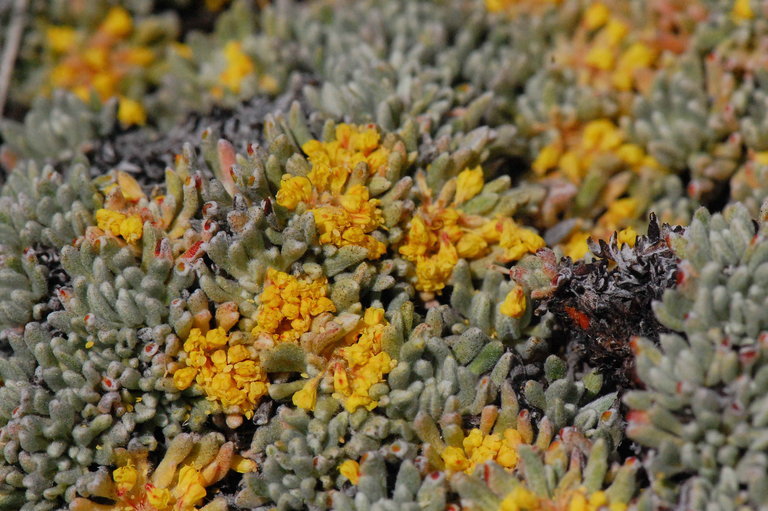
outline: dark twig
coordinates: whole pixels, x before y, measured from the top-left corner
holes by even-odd
[[[25,22],[28,0],[15,0],[1,59],[0,60],[0,119],[3,113],[10,86],[11,79],[15,65],[15,61],[19,50]]]

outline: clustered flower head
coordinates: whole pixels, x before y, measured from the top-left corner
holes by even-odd
[[[359,407],[364,407],[369,411],[374,409],[379,403],[371,397],[370,390],[373,385],[385,381],[385,376],[395,367],[396,363],[386,352],[382,351],[382,334],[387,323],[384,317],[384,310],[377,308],[368,308],[364,315],[359,330],[347,335],[343,346],[336,350],[332,359],[334,397],[343,402],[345,407],[348,411],[353,412]]]
[[[326,142],[311,139],[301,147],[311,163],[311,169],[306,176],[295,176],[284,174],[277,195],[277,204],[294,211],[301,205],[313,214],[320,235],[319,240],[321,244],[329,244],[338,247],[353,245],[367,248],[369,259],[379,259],[386,249],[384,243],[371,234],[384,223],[378,199],[371,199],[369,190],[365,182],[369,177],[382,176],[390,151],[380,144],[380,136],[375,126],[360,126],[341,124],[336,127],[335,140]],[[362,170],[364,174],[362,183],[358,174]],[[360,168],[361,163],[365,165],[364,169]]]
[[[0,195],[0,509],[156,511],[255,509],[590,511],[758,507],[768,499],[763,383],[768,352],[768,249],[768,100],[765,7],[760,1],[486,0],[133,1],[33,2],[21,14],[0,10],[13,63],[7,116],[0,125],[0,163],[6,171]]]
[[[99,497],[113,500],[115,504],[102,504],[83,498],[76,498],[69,508],[73,511],[190,511],[201,509],[208,511],[226,510],[226,503],[220,498],[200,509],[208,492],[207,488],[221,480],[231,469],[243,472],[251,471],[256,467],[254,462],[234,454],[232,443],[224,443],[215,434],[199,437],[185,433],[172,441],[163,459],[153,471],[145,450],[119,452],[120,466],[112,471],[110,480],[106,480],[104,486],[106,494]]]
[[[265,339],[267,343],[297,342],[310,329],[313,319],[325,313],[335,312],[335,305],[327,296],[327,282],[325,278],[313,279],[309,276],[297,277],[270,268],[267,273],[263,292],[259,296],[259,306],[257,323],[252,332],[255,336]]]
[[[504,497],[498,511],[527,511],[550,510],[577,511],[623,511],[627,509],[626,504],[619,502],[611,503],[603,490],[587,494],[583,488],[565,493],[554,499],[543,498],[522,485],[518,486]]]
[[[362,407],[370,411],[378,406],[378,401],[370,395],[371,386],[385,381],[385,377],[396,365],[396,361],[383,351],[381,339],[384,329],[387,325],[383,309],[369,308],[365,312],[358,325],[342,339],[338,346],[327,356],[328,360],[321,363],[323,367],[318,375],[306,382],[302,389],[295,393],[292,400],[295,405],[306,410],[314,410],[317,402],[317,391],[321,378],[327,377],[332,380],[332,396],[344,405],[350,413]]]
[[[545,245],[544,240],[531,229],[521,226],[512,219],[505,217],[489,220],[480,216],[465,213],[460,207],[482,192],[484,184],[482,169],[478,167],[461,171],[456,178],[446,183],[438,197],[434,200],[422,176],[417,178],[423,198],[421,206],[415,211],[408,228],[403,244],[397,249],[405,259],[414,262],[417,279],[416,287],[419,291],[438,292],[444,288],[459,258],[473,260],[492,254],[492,259],[501,262],[517,261],[527,253],[533,253]]]
[[[652,31],[643,27],[632,27],[630,12],[618,13],[625,7],[616,5],[611,9],[607,2],[597,1],[591,3],[584,12],[581,21],[581,32],[575,36],[576,44],[563,44],[561,49],[556,50],[555,57],[560,63],[577,68],[582,83],[588,83],[598,89],[629,91],[633,89],[647,90],[653,75],[655,65],[660,53],[657,48],[659,40]]]
[[[659,170],[659,165],[653,157],[647,155],[640,146],[625,141],[625,136],[616,124],[606,118],[587,122],[579,131],[572,133],[557,134],[556,138],[542,149],[532,165],[534,171],[543,175],[554,169],[577,184],[582,181],[597,159],[613,157],[622,165],[636,171],[643,167]]]
[[[258,297],[260,304],[258,309],[256,325],[250,335],[239,331],[227,332],[237,321],[236,315],[218,315],[220,326],[206,331],[194,327],[183,344],[185,367],[177,368],[173,374],[176,389],[184,390],[197,383],[208,399],[220,403],[225,413],[232,414],[242,413],[249,419],[253,414],[253,410],[267,393],[268,377],[260,363],[260,354],[283,342],[297,344],[302,336],[308,332],[314,319],[321,315],[335,311],[334,303],[326,296],[327,285],[325,279],[314,280],[309,277],[298,278],[270,268],[267,273],[263,291]]]
[[[96,211],[95,218],[97,226],[106,233],[121,237],[128,243],[135,243],[142,237],[144,220],[153,220],[150,212],[139,204],[141,199],[146,199],[140,186],[133,177],[122,171],[117,171],[115,179],[104,188],[103,192],[107,195],[105,207]]]
[[[63,25],[52,25],[46,29],[46,43],[56,63],[48,76],[49,88],[62,88],[70,90],[84,101],[89,101],[93,93],[103,102],[112,97],[119,96],[118,118],[124,125],[145,124],[148,117],[140,101],[130,96],[125,84],[130,77],[144,75],[156,59],[156,50],[135,40],[136,28],[132,15],[122,6],[111,7],[93,33],[89,34],[71,26]]]
[[[192,329],[184,345],[186,367],[178,369],[173,373],[173,380],[177,389],[184,390],[194,383],[198,384],[205,394],[207,399],[219,401],[225,411],[231,413],[242,413],[249,419],[253,414],[253,409],[267,392],[267,375],[259,365],[257,351],[253,346],[245,344],[245,336],[229,334],[221,327],[208,330],[204,335],[199,328]]]
[[[508,428],[501,433],[485,434],[479,429],[475,428],[463,439],[461,447],[447,446],[441,454],[447,470],[452,471],[463,471],[469,474],[473,473],[476,466],[489,461],[494,461],[505,468],[512,469],[517,466],[518,460],[517,448],[524,440],[520,433],[515,428]]]
[[[219,75],[219,84],[212,89],[212,94],[217,97],[221,97],[226,89],[235,94],[239,94],[240,92],[243,80],[252,75],[255,71],[255,67],[252,59],[243,51],[241,42],[231,40],[224,45],[223,54],[225,65],[224,69]]]

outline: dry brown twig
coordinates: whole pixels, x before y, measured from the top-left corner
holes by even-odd
[[[19,49],[27,12],[28,0],[15,0],[13,4],[13,10],[9,24],[1,58],[0,59],[0,119],[2,116],[9,90],[15,62]]]

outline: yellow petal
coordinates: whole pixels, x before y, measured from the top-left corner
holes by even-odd
[[[457,178],[457,188],[454,200],[456,204],[462,204],[477,195],[482,190],[484,185],[482,168],[479,166],[473,169],[468,169],[461,172]]]

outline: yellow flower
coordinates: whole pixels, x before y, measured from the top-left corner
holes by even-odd
[[[359,330],[348,335],[346,341],[347,345],[337,350],[335,355],[339,360],[333,365],[334,397],[344,403],[345,407],[349,412],[353,412],[359,407],[364,407],[370,411],[378,406],[378,402],[371,397],[369,393],[371,387],[377,383],[384,382],[384,376],[390,372],[397,363],[391,359],[388,354],[382,351],[381,336],[387,323],[384,317],[384,309],[368,308],[365,313]]]
[[[624,143],[616,151],[617,156],[623,161],[632,167],[638,166],[642,164],[646,155],[642,148],[635,144]]]
[[[619,246],[625,243],[629,245],[630,247],[634,247],[637,237],[637,233],[631,226],[618,232],[617,239]]]
[[[155,60],[155,52],[149,48],[139,46],[137,47],[129,48],[124,51],[122,55],[127,63],[140,67],[147,67]]]
[[[519,226],[511,219],[503,219],[503,226],[499,244],[504,250],[503,255],[503,259],[507,261],[514,261],[518,260],[528,253],[534,253],[546,245],[545,241],[537,234],[530,229]]]
[[[219,327],[208,331],[205,336],[205,343],[203,346],[210,349],[224,346],[228,342],[228,338],[227,334],[223,329]]]
[[[133,23],[129,12],[123,8],[115,6],[111,8],[102,22],[99,28],[100,32],[107,34],[115,38],[123,38],[132,32],[133,28]]]
[[[520,6],[529,8],[543,5],[554,4],[559,4],[563,0],[485,0],[485,5],[487,10],[493,13],[497,12],[512,11],[513,7]]]
[[[159,488],[151,487],[147,489],[147,502],[157,510],[164,510],[168,508],[172,501],[172,497],[170,491],[165,488]]]
[[[560,169],[574,182],[579,182],[587,166],[585,157],[578,155],[576,151],[570,150],[564,153],[559,162]]]
[[[457,188],[454,200],[455,204],[462,204],[477,195],[484,187],[483,173],[482,168],[478,166],[473,169],[468,169],[461,172],[457,178]]]
[[[357,485],[359,483],[360,475],[360,471],[359,462],[352,460],[346,460],[339,466],[339,470],[340,474],[346,477],[353,485]]]
[[[311,140],[301,146],[312,165],[307,177],[284,175],[277,196],[278,204],[293,210],[301,203],[305,203],[313,215],[320,237],[320,244],[329,244],[339,247],[350,245],[360,246],[368,249],[368,259],[377,259],[385,252],[386,246],[370,234],[383,225],[383,218],[378,199],[371,199],[369,189],[363,184],[348,185],[347,180],[358,163],[366,163],[372,175],[381,175],[386,168],[390,151],[379,146],[379,133],[375,128],[341,124],[336,127],[336,139],[330,142]]]
[[[183,434],[172,440],[163,459],[156,467],[155,472],[151,473],[146,450],[128,452],[124,449],[117,449],[116,454],[122,461],[123,466],[113,471],[113,478],[116,488],[114,505],[98,504],[86,498],[75,498],[70,505],[71,509],[81,511],[96,509],[113,509],[117,511],[141,510],[150,511],[193,511],[198,509],[207,493],[205,488],[221,480],[229,470],[248,462],[248,466],[253,468],[254,462],[232,454],[232,442],[224,444],[212,433],[205,436],[213,443],[195,435]],[[223,501],[220,497],[212,507],[220,508]]]
[[[127,217],[121,221],[119,233],[127,242],[132,243],[137,241],[142,237],[143,229],[143,223],[140,217],[134,214]]]
[[[73,49],[77,42],[77,32],[72,27],[62,26],[51,26],[46,29],[46,39],[48,44],[55,53],[66,53]]]
[[[201,502],[206,495],[205,482],[199,472],[193,466],[183,466],[179,472],[179,477],[177,485],[173,490],[173,495],[176,500],[176,507],[185,510],[192,509]]]
[[[621,56],[618,61],[612,78],[614,86],[619,90],[631,90],[634,80],[635,74],[638,70],[650,67],[654,62],[656,58],[656,52],[643,43],[638,42],[631,45]]]
[[[462,449],[456,447],[448,446],[442,451],[441,456],[445,464],[446,469],[454,472],[465,471],[470,467],[470,463]]]
[[[456,245],[456,247],[459,257],[471,260],[482,256],[487,252],[488,244],[482,236],[473,232],[468,232],[462,236]]]
[[[581,232],[577,232],[570,236],[570,237],[563,247],[563,255],[569,257],[574,261],[583,258],[588,253],[589,249],[587,241],[590,237],[589,233]]]
[[[609,70],[613,68],[615,58],[613,49],[599,45],[595,45],[588,51],[586,58],[586,63],[600,70]]]
[[[302,150],[306,153],[314,169],[316,165],[330,169],[341,169],[345,170],[344,180],[359,162],[365,162],[369,167],[372,175],[383,175],[391,151],[380,145],[380,135],[373,125],[362,126],[345,124],[338,124],[335,131],[335,140],[328,142],[313,140],[309,141],[302,146]],[[318,180],[312,180],[314,186],[318,187],[323,191],[329,190],[338,193],[339,189]]]
[[[508,427],[503,434],[503,441],[496,456],[496,462],[503,467],[511,469],[516,467],[519,460],[517,448],[520,444],[524,443],[521,434],[516,430]]]
[[[130,463],[127,465],[119,468],[113,471],[113,479],[117,485],[118,493],[124,493],[130,491],[136,483],[138,478],[138,473],[135,467]]]
[[[172,42],[171,45],[172,49],[181,57],[187,59],[191,59],[194,55],[192,48],[188,45],[183,43],[177,42]]]
[[[253,416],[253,410],[267,391],[267,376],[247,347],[240,344],[228,346],[230,338],[223,328],[218,327],[203,334],[199,328],[192,328],[183,346],[186,356],[186,366],[176,370],[173,375],[174,386],[180,390],[187,389],[194,381],[200,386],[209,400],[219,401],[226,413],[241,413],[248,417]]]
[[[303,388],[295,393],[292,398],[293,405],[306,410],[314,410],[317,398],[317,387],[319,383],[319,378],[313,378],[306,383]]]
[[[416,260],[417,289],[424,291],[439,291],[443,289],[453,270],[459,259],[457,250],[449,241],[443,240],[440,243],[438,252],[430,257],[422,257]]]
[[[309,330],[313,318],[325,312],[335,312],[335,307],[332,301],[326,296],[327,290],[327,282],[325,278],[314,280],[307,277],[300,279],[283,272],[268,268],[264,290],[259,297],[260,304],[257,314],[257,325],[252,331],[253,335],[268,334],[277,342],[296,342],[301,336]]]
[[[590,507],[598,508],[607,504],[608,504],[608,499],[604,491],[596,491],[590,495],[589,500]]]
[[[404,242],[397,251],[407,260],[414,262],[417,279],[416,288],[421,291],[439,291],[443,289],[459,257],[479,257],[485,254],[487,245],[482,236],[474,235],[464,241],[463,237],[473,232],[459,225],[465,215],[457,209],[426,205],[417,210],[412,218]]]
[[[604,491],[597,491],[587,495],[585,487],[581,487],[564,495],[560,500],[567,504],[566,511],[599,511],[607,508],[611,511],[624,511],[627,505],[620,502],[610,503],[608,497]]]
[[[231,465],[232,470],[234,470],[240,473],[245,473],[252,472],[256,470],[257,466],[256,462],[238,455],[234,455]]]
[[[340,247],[351,245],[361,246],[368,249],[368,259],[378,259],[386,250],[386,246],[381,242],[368,234],[378,228],[383,222],[383,218],[377,206],[379,200],[369,199],[369,190],[364,185],[355,185],[342,195],[338,196],[336,200],[339,206],[325,205],[311,210],[320,235],[319,240],[321,244],[330,244]]]
[[[600,119],[588,122],[583,130],[582,144],[585,150],[590,151],[608,151],[619,147],[623,139],[623,134],[613,122],[606,119]]]
[[[282,177],[280,188],[277,193],[276,198],[278,204],[291,210],[295,210],[300,202],[306,202],[310,200],[312,189],[312,185],[306,177],[300,176],[291,176],[287,174]]]
[[[116,211],[105,209],[102,208],[96,211],[95,217],[98,227],[103,230],[111,233],[119,235],[120,226],[121,222],[125,219],[125,215]]]
[[[608,20],[610,16],[610,10],[601,2],[596,2],[591,5],[584,14],[584,25],[589,30],[594,30],[603,26]]]
[[[636,198],[630,197],[617,200],[610,204],[607,211],[601,217],[597,222],[609,230],[616,230],[620,224],[625,224],[627,220],[633,220],[638,212],[639,203]]]
[[[582,492],[576,492],[571,498],[568,505],[568,511],[587,511],[588,507],[588,503],[586,498]]]
[[[532,492],[523,486],[518,484],[511,492],[506,495],[500,506],[499,511],[531,511],[540,509],[540,499]]]
[[[629,26],[625,23],[616,19],[610,19],[607,25],[603,30],[605,34],[608,45],[614,46],[618,45],[626,36],[629,32]]]
[[[750,3],[750,0],[735,0],[731,13],[731,17],[737,22],[747,21],[753,19],[755,16]]]
[[[534,172],[538,175],[544,175],[549,170],[557,166],[562,152],[560,148],[559,143],[553,142],[542,148],[532,165]]]
[[[496,434],[485,434],[479,429],[475,428],[462,440],[462,447],[448,446],[442,451],[441,456],[448,471],[463,471],[471,475],[477,465],[490,461],[494,461],[507,469],[513,469],[517,466],[518,458],[517,450],[519,445],[523,443],[522,437],[518,431],[512,428],[506,429],[502,435]]]
[[[516,284],[506,297],[499,309],[500,313],[514,318],[518,318],[522,316],[526,309],[526,299],[523,288],[520,285]]]
[[[177,370],[173,375],[173,379],[175,387],[180,390],[185,390],[191,385],[195,378],[197,374],[197,370],[192,367],[187,367]]]
[[[244,79],[255,71],[255,67],[250,57],[242,50],[242,46],[240,42],[231,40],[227,42],[223,51],[226,64],[226,68],[219,76],[220,83],[231,91],[237,95],[240,91],[241,85]]]
[[[119,212],[106,209],[98,209],[95,215],[98,227],[104,231],[116,236],[121,236],[130,243],[136,242],[142,237],[143,229],[143,223],[140,216],[135,214],[127,215]]]

